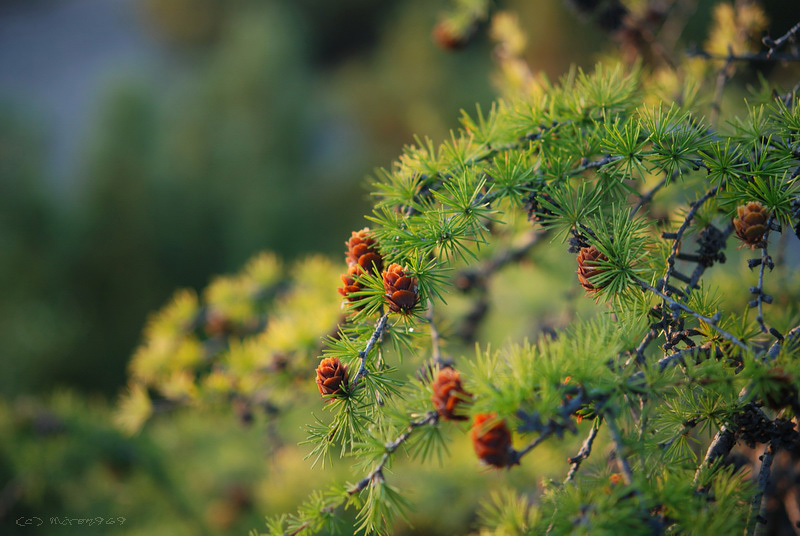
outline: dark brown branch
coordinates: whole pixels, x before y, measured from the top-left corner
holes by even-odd
[[[599,431],[599,423],[597,426],[593,425],[588,436],[584,441],[579,451],[575,457],[569,458],[569,462],[571,466],[566,478],[565,482],[572,482],[582,462],[590,456],[592,451],[593,443]]]
[[[429,306],[426,317],[429,323],[432,349],[432,360],[435,365],[444,366],[444,359],[443,361],[440,345],[440,335],[436,327],[434,320],[434,310],[433,301],[429,299]]]
[[[383,478],[383,470],[393,453],[404,443],[409,439],[415,430],[423,426],[437,424],[439,415],[436,411],[431,410],[427,412],[423,418],[416,421],[411,421],[404,432],[394,440],[385,444],[385,451],[379,463],[371,470],[369,474],[360,480],[355,486],[348,490],[348,494],[351,495],[358,493],[367,487],[376,478]]]
[[[791,345],[800,340],[800,326],[797,326],[789,331],[782,340],[778,340],[773,343],[764,357],[764,361],[770,361],[776,358],[779,354],[782,347]]]
[[[624,447],[621,434],[614,418],[606,415],[605,418],[608,428],[615,446],[615,453],[618,464],[622,472],[624,481],[627,485],[632,486],[633,484],[633,472],[630,463],[625,454]],[[634,494],[641,495],[637,488]]]
[[[705,271],[711,266],[715,259],[711,258],[712,259],[698,257],[698,264],[690,277],[690,281],[688,282],[684,292],[688,295],[693,290],[699,288],[699,282]],[[719,237],[722,242],[722,250],[724,247],[728,237],[733,231],[733,225],[729,224],[722,232],[721,230]],[[722,255],[720,262],[724,262],[725,259]]]
[[[776,62],[795,62],[800,61],[800,55],[794,54],[774,54],[770,56],[768,51],[756,53],[750,53],[737,55],[733,54],[723,55],[716,55],[704,50],[694,50],[688,52],[688,57],[698,57],[706,59],[725,61],[727,65],[736,62],[771,63]]]
[[[764,237],[761,248],[760,269],[757,287],[751,287],[751,292],[756,295],[757,314],[756,319],[763,334],[771,331],[765,323],[763,311],[763,305],[765,301],[768,303],[772,301],[771,296],[764,295],[764,277],[766,268],[770,266],[770,270],[774,266],[772,260],[768,254],[768,236],[769,230],[772,226],[775,220],[775,216],[771,215],[767,223],[767,233]]]
[[[697,485],[704,468],[711,467],[718,459],[723,458],[728,455],[733,448],[736,442],[736,437],[734,432],[730,429],[728,425],[724,425],[715,436],[710,444],[703,460],[697,470],[694,477],[693,484]]]
[[[725,339],[735,344],[747,352],[748,348],[740,339],[718,326],[718,322],[720,319],[720,314],[718,313],[713,317],[707,317],[695,311],[684,304],[677,301],[643,281],[635,278],[636,283],[643,289],[650,291],[661,297],[673,307],[681,310],[704,322],[710,326]]]
[[[674,240],[673,246],[670,254],[667,259],[667,269],[663,278],[659,286],[663,289],[667,289],[669,284],[669,280],[674,270],[674,266],[682,238],[694,217],[703,204],[718,193],[721,187],[724,188],[725,182],[720,185],[714,187],[709,190],[699,199],[691,204],[689,210],[677,232],[668,236]]]
[[[757,487],[757,493],[753,496],[747,524],[746,535],[753,536],[756,534],[758,523],[760,522],[764,523],[765,519],[763,515],[763,511],[764,507],[763,500],[764,493],[767,486],[770,475],[770,471],[776,449],[773,443],[769,443],[761,457],[761,467],[759,471],[756,483]]]
[[[762,39],[763,44],[768,47],[767,56],[769,58],[773,57],[775,52],[784,47],[788,43],[796,40],[800,32],[800,22],[798,22],[782,36],[775,40],[767,36]]]
[[[547,424],[541,427],[540,435],[521,450],[513,452],[512,460],[510,465],[514,465],[519,464],[521,458],[545,440],[554,434],[559,434],[571,427],[551,419]],[[563,404],[559,410],[559,414],[562,419],[568,419],[583,406],[588,402],[584,393],[580,393],[571,399],[565,400]]]
[[[361,378],[367,373],[366,364],[367,359],[372,350],[379,340],[381,340],[385,332],[388,320],[389,313],[387,312],[380,317],[372,334],[366,345],[365,349],[359,352],[359,355],[361,362],[359,369],[351,384],[351,390],[355,390]]]

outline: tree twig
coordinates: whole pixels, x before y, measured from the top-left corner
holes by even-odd
[[[427,412],[423,418],[415,421],[411,421],[404,432],[394,440],[385,444],[385,451],[381,459],[378,463],[370,472],[348,491],[349,496],[358,493],[367,487],[375,478],[382,478],[382,474],[383,470],[391,456],[398,448],[410,438],[414,431],[422,426],[436,424],[439,416],[436,411],[432,410]]]
[[[638,278],[634,278],[637,283],[642,289],[650,291],[661,297],[673,307],[682,310],[707,324],[727,340],[735,344],[747,352],[750,348],[735,336],[718,326],[717,323],[720,318],[719,312],[713,317],[707,317],[695,311],[684,304],[677,301]]]
[[[633,472],[630,464],[624,452],[624,446],[619,428],[618,427],[614,418],[606,414],[605,418],[610,434],[615,445],[616,458],[623,475],[624,480],[627,485],[633,485]],[[639,494],[638,489],[635,494]]]
[[[572,482],[582,462],[590,456],[594,442],[599,430],[599,424],[593,425],[588,436],[584,441],[577,455],[568,460],[571,466],[564,483]]]
[[[758,524],[767,522],[763,515],[764,504],[763,499],[770,475],[770,471],[776,449],[772,442],[767,444],[764,452],[761,457],[761,465],[756,482],[757,487],[757,491],[752,500],[747,525],[746,534],[749,536],[755,536]]]
[[[379,319],[376,324],[376,326],[365,348],[359,352],[359,355],[361,362],[359,369],[351,384],[351,389],[355,390],[361,378],[367,373],[366,364],[367,359],[372,350],[385,333],[389,313],[385,312]]]

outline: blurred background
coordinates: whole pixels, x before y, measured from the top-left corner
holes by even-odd
[[[493,45],[482,30],[466,49],[454,52],[437,45],[430,35],[447,1],[417,0],[0,0],[0,404],[0,532],[30,534],[9,524],[20,515],[125,512],[131,518],[154,515],[147,497],[160,496],[155,524],[126,527],[124,533],[172,534],[239,533],[260,525],[263,512],[241,481],[258,481],[263,475],[251,467],[264,457],[259,432],[221,417],[215,437],[207,437],[208,425],[186,417],[129,440],[108,425],[108,405],[125,383],[126,367],[149,313],[162,306],[177,287],[202,289],[214,275],[235,271],[257,252],[268,249],[290,260],[309,252],[321,252],[340,260],[349,231],[362,227],[369,204],[366,185],[375,168],[389,165],[416,133],[440,141],[456,126],[460,109],[488,108],[496,95],[491,82]],[[587,67],[619,46],[600,26],[561,0],[508,0],[501,5],[517,12],[528,39],[525,56],[533,70],[558,78],[572,64]],[[704,41],[712,2],[697,3],[680,37],[686,46]],[[794,23],[792,1],[763,3],[777,36]],[[193,472],[209,463],[228,464],[228,480]],[[296,452],[281,463],[284,471],[307,464]],[[164,456],[180,456],[186,445],[198,445],[179,466]],[[63,526],[57,534],[112,533]],[[198,497],[205,491],[217,497],[215,506]],[[42,437],[59,437],[55,444],[42,445]]]

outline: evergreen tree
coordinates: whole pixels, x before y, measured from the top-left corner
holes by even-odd
[[[310,464],[353,464],[354,480],[314,494],[295,513],[267,520],[267,535],[348,532],[342,511],[354,510],[358,532],[390,534],[414,503],[392,481],[391,467],[399,456],[448,464],[448,445],[470,441],[479,460],[496,470],[515,471],[545,442],[561,442],[578,433],[584,443],[563,465],[563,478],[524,494],[510,490],[488,496],[481,514],[482,534],[754,534],[763,529],[772,471],[790,471],[800,443],[795,417],[800,409],[800,327],[797,316],[798,281],[789,261],[800,235],[800,84],[787,91],[765,81],[747,100],[725,89],[743,65],[796,61],[800,23],[778,38],[758,40],[767,20],[754,3],[720,4],[706,48],[681,58],[655,38],[644,15],[614,2],[579,2],[600,23],[643,51],[646,64],[607,59],[590,71],[573,69],[556,84],[529,72],[521,58],[523,35],[508,12],[491,15],[504,96],[488,109],[462,114],[461,128],[441,144],[421,138],[375,178],[369,227],[352,233],[341,268],[342,317],[338,317],[331,264],[321,260],[301,262],[284,272],[274,258],[261,257],[239,276],[214,282],[203,301],[184,293],[153,321],[133,365],[130,391],[119,418],[135,431],[157,404],[207,403],[226,397],[247,408],[287,404],[298,378],[309,383],[313,371],[322,400],[306,431]],[[535,339],[493,347],[481,342],[481,328],[492,303],[493,282],[502,269],[538,254],[570,260],[551,270],[572,273],[578,301],[597,303],[597,315],[576,315]],[[489,16],[487,1],[460,1],[433,34],[447,49],[461,47]],[[475,351],[451,358],[459,338],[479,341]],[[316,336],[335,323],[315,364]],[[734,447],[750,459],[734,464]]]

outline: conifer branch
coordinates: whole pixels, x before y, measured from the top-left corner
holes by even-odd
[[[736,442],[736,435],[727,424],[718,431],[708,448],[705,456],[695,473],[693,484],[697,485],[704,469],[712,466],[719,459],[723,458],[728,455],[733,448]]]
[[[724,249],[728,236],[732,233],[734,228],[732,224],[728,224],[724,230],[720,232],[713,226],[707,227],[707,230],[713,230],[718,233],[720,245],[719,249],[714,249],[710,252],[703,252],[702,247],[696,259],[697,265],[690,278],[690,280],[687,284],[684,291],[687,295],[695,289],[699,288],[699,282],[707,269],[712,266],[716,256],[721,255],[718,250]],[[720,262],[724,262],[724,256],[722,256]],[[681,254],[678,254],[677,259],[681,259]],[[689,260],[686,256],[683,260]]]
[[[705,345],[703,346],[695,346],[683,349],[677,352],[671,354],[660,359],[656,364],[658,371],[662,373],[669,368],[683,362],[685,357],[695,355],[710,355],[710,347]],[[632,375],[628,380],[629,385],[633,386],[637,386],[641,381],[645,379],[645,371],[639,371]]]
[[[348,492],[349,496],[358,493],[367,487],[374,479],[383,477],[383,470],[389,460],[396,450],[411,437],[415,430],[426,425],[433,425],[438,423],[439,414],[432,410],[427,412],[423,418],[415,421],[411,421],[404,432],[394,440],[385,444],[385,451],[379,463],[372,469],[368,475],[363,478],[354,486]]]
[[[800,21],[793,26],[782,36],[775,40],[766,35],[762,40],[763,44],[768,47],[767,56],[771,57],[779,50],[789,43],[795,41],[800,33]]]
[[[426,316],[430,330],[432,353],[432,365],[441,367],[448,366],[450,363],[445,360],[442,355],[440,344],[441,339],[434,320],[434,309],[433,300],[428,300],[429,304]]]
[[[751,293],[755,295],[755,300],[757,308],[757,314],[756,318],[762,333],[770,333],[774,330],[768,327],[765,322],[763,310],[763,303],[772,303],[772,296],[764,294],[764,277],[766,268],[769,267],[771,271],[775,265],[768,253],[768,238],[769,230],[772,226],[775,220],[774,214],[769,218],[766,226],[768,230],[763,239],[761,250],[759,277],[757,287],[750,287]],[[780,338],[780,333],[777,333],[777,338]]]
[[[746,532],[747,536],[754,536],[757,531],[757,527],[759,523],[767,523],[763,515],[764,511],[764,504],[763,497],[769,480],[771,467],[776,450],[774,445],[771,441],[767,445],[763,453],[760,457],[761,461],[761,466],[756,481],[757,491],[752,500],[751,505]]]
[[[634,351],[633,355],[625,362],[625,366],[628,366],[633,360],[639,365],[645,364],[646,360],[644,352],[651,343],[658,335],[657,331],[651,328]]]
[[[623,474],[624,480],[627,485],[632,486],[633,484],[633,472],[629,461],[624,451],[625,448],[620,431],[614,418],[605,413],[604,417],[608,427],[612,440],[615,445],[615,454],[620,468]],[[637,489],[635,494],[639,495],[640,493]]]
[[[721,185],[724,189],[724,184],[714,187],[709,190],[699,199],[691,204],[690,208],[677,232],[673,234],[665,234],[665,238],[669,237],[674,241],[671,252],[666,261],[667,267],[665,274],[659,284],[659,288],[664,290],[666,294],[670,294],[669,287],[669,281],[674,272],[674,268],[676,257],[678,253],[683,236],[688,228],[697,212],[702,206],[707,201],[718,193]]]
[[[366,363],[368,356],[374,347],[382,338],[385,332],[387,325],[389,312],[385,312],[379,319],[373,332],[368,341],[364,350],[359,352],[361,363],[358,371],[352,382],[351,390],[355,390],[360,380],[367,372]]]
[[[695,311],[684,304],[679,302],[643,281],[634,277],[635,282],[643,289],[652,292],[665,300],[674,309],[679,309],[693,316],[699,320],[706,323],[727,340],[735,344],[746,351],[750,348],[735,336],[718,326],[717,323],[720,318],[720,313],[716,313],[713,317],[707,317]]]
[[[589,434],[583,443],[577,455],[568,459],[571,466],[564,483],[572,482],[583,461],[591,455],[593,444],[599,430],[599,423],[591,427]]]
[[[547,424],[542,427],[539,436],[522,449],[518,451],[514,451],[510,465],[515,465],[520,463],[521,458],[531,451],[548,438],[553,435],[562,433],[564,430],[569,429],[569,426],[552,419]],[[558,412],[559,416],[564,420],[568,419],[584,405],[588,402],[584,392],[580,392],[579,394],[570,399],[564,401]]]
[[[756,53],[735,54],[731,53],[724,55],[714,54],[704,50],[692,50],[687,54],[691,57],[698,57],[713,60],[725,61],[727,66],[735,62],[769,63],[784,62],[796,62],[800,61],[800,55],[796,54],[774,54],[770,55],[768,51]]]
[[[776,358],[779,354],[782,347],[794,344],[796,340],[800,340],[800,325],[795,327],[786,334],[786,336],[775,341],[771,346],[764,357],[764,361],[770,361]]]

